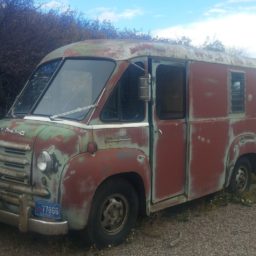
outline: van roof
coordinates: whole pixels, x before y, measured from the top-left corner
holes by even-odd
[[[41,62],[41,63],[58,58],[69,57],[94,57],[107,58],[115,60],[124,60],[136,57],[148,56],[157,57],[163,57],[186,60],[194,60],[215,63],[219,63],[236,66],[256,67],[256,59],[248,58],[237,56],[229,55],[221,52],[209,51],[204,50],[191,47],[187,47],[179,45],[174,45],[169,43],[153,41],[127,40],[104,40],[99,39],[95,40],[87,40],[67,45],[57,49],[48,54]]]

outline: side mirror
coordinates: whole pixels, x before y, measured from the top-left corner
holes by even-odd
[[[150,101],[151,99],[151,89],[150,85],[151,83],[151,79],[150,74],[148,74],[139,78],[139,96],[140,100],[146,101]]]

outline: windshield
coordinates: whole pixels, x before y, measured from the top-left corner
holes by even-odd
[[[51,78],[55,72],[53,71],[45,84],[50,82],[50,86],[44,85],[43,89],[38,89],[39,93],[33,98],[40,98],[40,94],[44,94],[43,95],[32,111],[31,107],[35,104],[30,103],[30,108],[26,108],[27,112],[23,113],[26,114],[30,112],[35,115],[51,116],[55,116],[71,119],[80,120],[84,118],[90,108],[85,108],[88,106],[93,105],[104,87],[114,68],[115,64],[113,61],[103,60],[66,59],[62,66],[52,81]],[[33,89],[36,85],[41,88],[40,81],[37,84],[37,80],[32,83],[33,77],[40,71],[40,67],[31,79],[25,91],[27,95],[31,95],[31,99],[34,94]],[[24,106],[28,105],[24,99],[25,98],[22,94],[16,105],[15,103],[13,114],[20,114],[19,110]],[[53,65],[51,62],[43,66],[45,69],[49,65]],[[81,109],[81,111],[72,111],[77,109]],[[34,100],[35,103],[38,100]]]
[[[32,108],[38,99],[39,97],[45,89],[50,80],[57,68],[60,63],[60,59],[40,66],[34,73],[28,82],[27,86],[25,88],[17,100],[11,112],[15,115],[24,115],[28,113]]]

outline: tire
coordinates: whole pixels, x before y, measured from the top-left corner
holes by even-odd
[[[99,249],[111,245],[116,245],[121,243],[126,238],[130,231],[135,225],[138,213],[138,197],[136,192],[134,188],[130,183],[123,179],[118,178],[108,180],[101,185],[96,192],[94,197],[87,228],[88,235],[92,243]]]
[[[230,184],[230,191],[234,193],[239,194],[243,193],[245,191],[249,190],[250,184],[251,186],[251,176],[252,168],[250,163],[248,159],[246,158],[240,158],[235,165],[231,179]]]

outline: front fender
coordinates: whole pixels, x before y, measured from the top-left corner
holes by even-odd
[[[109,149],[97,151],[94,155],[87,153],[81,154],[71,159],[65,168],[62,177],[60,191],[61,197],[60,199],[63,211],[63,217],[68,220],[70,229],[81,229],[85,227],[87,222],[93,197],[98,186],[109,177],[114,175],[131,172],[136,173],[141,177],[144,184],[146,200],[148,199],[150,194],[150,169],[147,156],[141,150],[126,148],[124,149]]]

